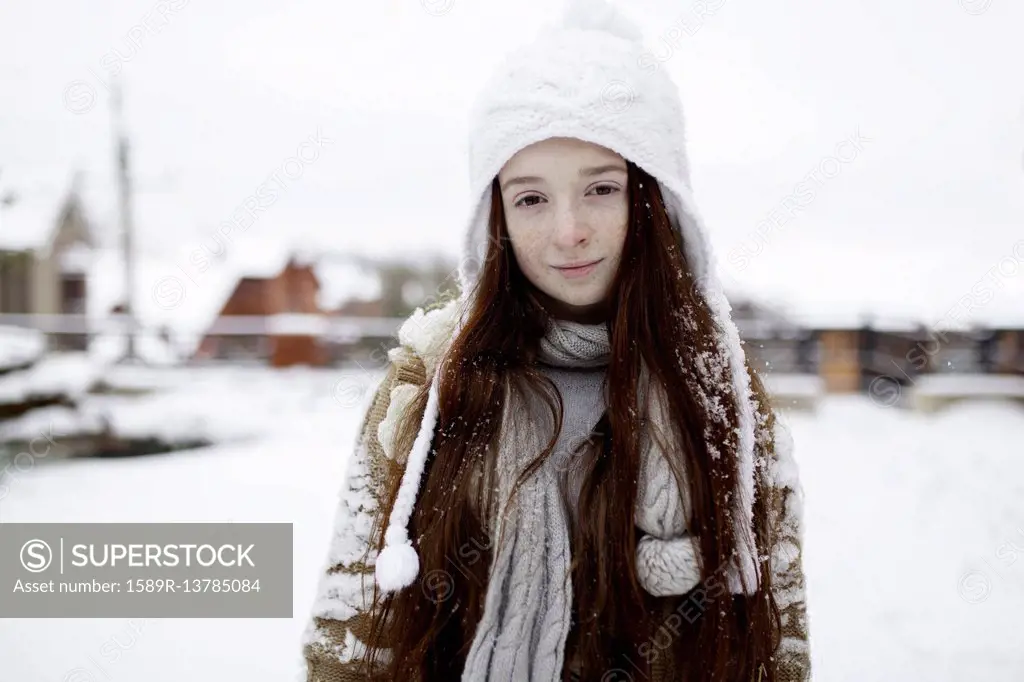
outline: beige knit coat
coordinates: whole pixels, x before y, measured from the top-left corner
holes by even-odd
[[[443,344],[446,327],[440,316],[420,318],[414,330],[407,323],[398,337],[406,342],[389,353],[390,363],[365,415],[340,496],[334,531],[302,647],[306,669],[303,678],[308,682],[344,682],[371,679],[361,672],[369,635],[376,549],[368,549],[373,540],[369,535],[379,509],[383,509],[387,482],[401,476],[405,454],[392,452],[393,432],[414,394],[431,376]],[[761,420],[756,445],[770,463],[768,476],[776,484],[757,493],[769,500],[771,525],[776,534],[771,566],[775,599],[782,613],[782,640],[775,657],[776,679],[780,682],[803,682],[811,678],[802,553],[802,493],[791,454],[792,444],[788,431],[779,419]],[[656,670],[651,682],[668,682],[672,677]],[[566,659],[572,661],[572,652],[567,652]]]

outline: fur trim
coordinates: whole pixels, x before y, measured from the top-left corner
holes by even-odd
[[[427,311],[417,308],[401,326],[398,333],[399,343],[410,350],[425,363],[427,377],[432,377],[436,369],[438,361],[452,339],[454,331],[459,320],[460,304],[459,300],[453,300],[440,307]]]

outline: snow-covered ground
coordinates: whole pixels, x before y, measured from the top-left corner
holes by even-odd
[[[794,434],[806,499],[805,556],[816,681],[1016,681],[1024,678],[1024,561],[1015,561],[1024,551],[1024,407],[998,402],[965,404],[931,415],[899,411],[858,397],[826,399],[816,412],[786,415]],[[262,521],[294,523],[294,610],[292,619],[0,619],[0,680],[22,682],[233,680],[272,682],[292,679],[300,651],[300,638],[324,556],[339,485],[362,409],[379,374],[360,370],[301,371],[233,370],[119,370],[118,385],[162,385],[161,397],[127,398],[115,415],[128,423],[166,421],[170,430],[193,424],[218,424],[225,436],[248,432],[254,439],[168,455],[104,461],[42,462],[8,480],[10,494],[0,502],[0,522],[113,521]],[[128,648],[114,661],[105,647],[113,639]]]
[[[917,680],[942,681],[1008,681],[1024,679],[1024,559],[1024,515],[1024,407],[996,402],[963,404],[932,415],[902,412],[859,398],[832,398],[813,416],[791,417],[806,498],[805,553],[813,654],[817,681]]]
[[[0,369],[17,367],[36,359],[43,354],[45,347],[45,337],[37,331],[4,325],[0,327]]]

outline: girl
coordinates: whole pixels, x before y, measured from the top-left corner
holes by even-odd
[[[509,57],[486,86],[474,111],[469,147],[474,205],[459,269],[460,297],[418,310],[403,324],[388,370],[362,423],[305,644],[306,680],[529,681],[723,680],[779,682],[810,679],[801,552],[800,490],[787,433],[773,413],[759,376],[748,367],[691,193],[679,95],[670,78],[646,62],[638,32],[605,4],[592,0],[570,10],[564,21]]]

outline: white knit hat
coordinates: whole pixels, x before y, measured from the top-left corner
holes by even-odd
[[[723,333],[723,343],[729,352],[733,387],[738,398],[740,494],[734,500],[740,569],[750,586],[756,583],[755,547],[752,528],[754,489],[754,416],[743,350],[715,269],[705,231],[691,192],[682,107],[677,87],[663,69],[643,58],[645,51],[640,31],[604,0],[573,0],[559,25],[542,31],[533,42],[509,54],[485,85],[474,106],[470,126],[470,170],[471,196],[479,198],[472,209],[459,268],[459,277],[463,299],[461,325],[470,306],[465,304],[477,281],[487,253],[488,223],[493,178],[514,154],[530,144],[553,137],[570,137],[604,146],[636,164],[658,181],[671,222],[680,232],[692,273]],[[435,373],[421,429],[409,458],[385,537],[386,546],[376,562],[376,579],[382,590],[393,591],[414,583],[420,563],[409,538],[407,527],[418,492],[437,417],[437,377]]]

